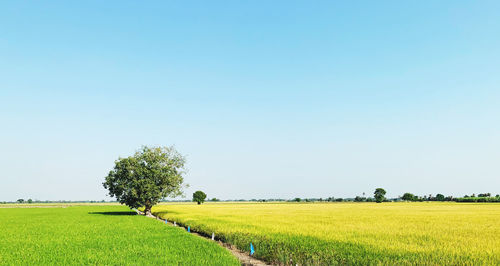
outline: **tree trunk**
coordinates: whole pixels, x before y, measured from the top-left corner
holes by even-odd
[[[151,210],[152,206],[150,205],[146,205],[144,210],[144,214],[145,216],[149,216],[151,217],[152,215]]]

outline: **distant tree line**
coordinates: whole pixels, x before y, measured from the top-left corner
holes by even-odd
[[[455,198],[452,196],[448,196],[446,197],[442,194],[437,194],[434,196],[430,195],[432,194],[425,196],[418,196],[408,192],[406,193],[404,193],[403,196],[399,197],[404,201],[454,201]]]
[[[464,197],[458,198],[455,199],[456,202],[500,202],[500,196],[498,193],[497,195],[493,197],[490,193],[486,193],[482,194],[478,194],[477,196],[473,194],[471,196],[465,195]]]
[[[382,188],[377,188],[374,193],[374,197],[373,198],[367,197],[364,196],[365,193],[363,193],[363,197],[359,196],[357,196],[354,198],[341,198],[329,197],[324,199],[322,198],[305,198],[303,199],[299,198],[295,198],[291,200],[287,200],[290,202],[317,202],[315,201],[323,202],[321,201],[330,202],[341,202],[345,201],[356,202],[376,202],[380,203],[381,202],[392,201],[385,198],[386,191]]]
[[[500,202],[500,195],[492,196],[491,197],[491,193],[481,193],[477,195],[473,194],[471,196],[465,195],[462,197],[444,196],[443,194],[436,194],[435,196],[431,195],[425,196],[418,196],[408,192],[399,198],[404,201],[443,201],[466,202]]]
[[[393,198],[389,199],[385,198],[386,191],[382,188],[377,188],[374,193],[374,197],[365,197],[365,193],[363,193],[363,196],[357,196],[353,198],[341,198],[329,197],[324,199],[322,198],[305,198],[303,199],[299,198],[295,198],[287,201],[292,202],[319,202],[323,201],[328,202],[340,202],[344,201],[353,202],[386,202],[409,201],[417,202],[430,201],[440,201],[469,202],[500,202],[500,195],[493,196],[489,193],[472,194],[471,196],[465,195],[462,197],[445,196],[439,193],[434,196],[430,194],[423,196],[418,196],[408,192],[401,196],[397,198]]]
[[[439,193],[434,196],[430,194],[429,195],[419,196],[408,192],[399,197],[387,199],[384,192],[382,196],[379,192],[379,202],[388,202],[407,201],[416,202],[433,201],[452,202],[500,202],[500,195],[498,194],[494,196],[490,193],[483,193],[467,195],[461,197],[445,196]],[[215,197],[210,199],[210,201],[215,202],[223,201],[224,202],[301,202],[378,202],[374,192],[374,197],[366,197],[364,192],[362,196],[357,196],[353,198],[338,198],[334,197],[322,198],[302,198],[298,197],[291,199],[272,198],[268,199],[238,199],[234,200],[234,199],[221,200]],[[92,200],[86,201],[71,201],[61,200],[53,201],[45,200],[19,199],[14,202],[8,202],[6,201],[0,202],[0,204],[15,203],[31,204],[32,203],[99,203],[108,202],[110,203],[118,201],[107,201],[103,200],[99,201]],[[162,202],[189,202],[192,200],[184,199],[182,200],[162,200]]]

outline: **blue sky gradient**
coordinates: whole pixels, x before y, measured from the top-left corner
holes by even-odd
[[[185,194],[201,189],[210,197],[231,198],[354,197],[383,186],[392,198],[404,193],[460,195],[483,192],[500,193],[500,1],[346,1],[342,3],[327,1],[163,1],[143,3],[129,1],[39,2],[12,1],[0,3],[0,200],[23,198],[58,200],[108,199],[101,183],[117,157],[130,155],[142,145],[173,145],[188,158],[186,181],[192,186]]]

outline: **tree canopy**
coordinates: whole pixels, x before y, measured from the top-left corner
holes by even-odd
[[[203,203],[205,200],[207,196],[204,192],[200,191],[197,191],[193,193],[193,201],[198,203],[199,204]]]
[[[385,196],[386,192],[383,188],[376,188],[376,190],[374,192],[374,197],[377,203],[380,203],[384,201],[385,200]]]
[[[172,147],[150,147],[144,146],[132,156],[121,158],[115,161],[114,169],[110,171],[103,184],[104,188],[109,189],[109,195],[117,198],[117,201],[132,208],[145,207],[144,213],[151,216],[151,208],[162,199],[168,197],[174,197],[182,195],[185,158]]]
[[[442,194],[437,194],[435,198],[436,201],[445,201],[445,196]]]
[[[403,197],[402,195],[402,200],[411,201],[415,200],[415,198],[416,198],[414,194],[410,193],[406,192],[408,193],[404,193]]]

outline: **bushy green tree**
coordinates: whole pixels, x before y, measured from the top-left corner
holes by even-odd
[[[380,203],[384,201],[385,200],[385,196],[386,192],[383,188],[376,188],[376,190],[374,192],[374,197],[377,203]]]
[[[362,202],[366,201],[366,198],[364,197],[356,196],[354,199],[355,202]]]
[[[442,194],[437,194],[435,198],[437,202],[438,201],[445,201],[445,196]]]
[[[144,207],[144,214],[150,216],[151,214],[151,208],[162,199],[168,197],[174,197],[182,195],[185,158],[172,147],[150,147],[144,146],[132,156],[121,158],[115,161],[114,169],[110,171],[103,184],[104,188],[109,189],[109,195],[117,197],[117,201],[132,208]]]
[[[204,202],[207,196],[204,192],[200,191],[197,191],[193,193],[193,202],[197,202],[198,204],[198,205]]]
[[[415,196],[414,194],[410,193],[406,192],[408,193],[404,193],[404,195],[400,198],[403,200],[410,201],[414,201],[416,197]]]

